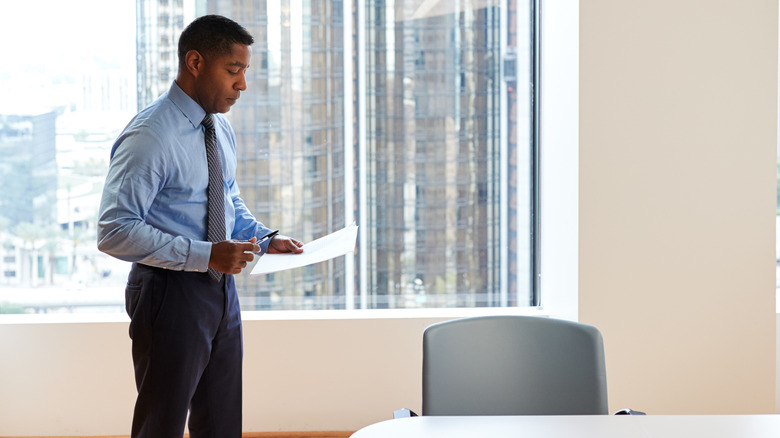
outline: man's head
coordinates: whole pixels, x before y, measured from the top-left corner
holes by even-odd
[[[239,24],[225,17],[214,15],[207,15],[194,20],[181,34],[178,45],[179,69],[177,84],[209,113],[223,113],[228,111],[238,98],[241,91],[246,90],[245,72],[248,67],[251,54],[250,46],[254,41],[252,36]]]

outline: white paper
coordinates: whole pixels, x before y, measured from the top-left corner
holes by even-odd
[[[261,256],[251,271],[251,275],[260,275],[304,266],[328,260],[354,251],[358,228],[356,224],[352,225],[303,245],[303,253],[297,254],[288,253],[280,254],[265,254]]]

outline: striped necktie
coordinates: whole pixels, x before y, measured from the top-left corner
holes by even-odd
[[[215,243],[225,240],[225,229],[224,196],[222,169],[219,153],[217,147],[217,142],[213,119],[211,114],[207,114],[201,123],[205,128],[205,141],[208,166],[208,226],[207,235],[208,241]],[[219,281],[223,274],[211,268],[208,269],[209,274],[214,280]]]

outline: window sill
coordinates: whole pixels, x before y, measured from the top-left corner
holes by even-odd
[[[124,312],[115,312],[113,313],[62,313],[8,314],[0,315],[0,325],[9,324],[14,324],[18,325],[23,324],[52,324],[75,323],[115,323],[113,322],[129,323],[129,318]]]
[[[242,311],[242,320],[247,321],[343,320],[380,319],[410,319],[453,318],[496,315],[550,316],[543,308],[534,307],[508,307],[504,308],[454,308],[432,309],[380,309],[358,310],[318,310],[296,311]],[[124,312],[111,313],[67,314],[14,314],[0,315],[0,325],[7,324],[53,324],[76,323],[129,323],[129,318]]]
[[[496,315],[516,315],[539,316],[550,316],[542,309],[535,307],[499,307],[495,308],[443,308],[437,309],[433,308],[421,309],[378,309],[356,310],[320,310],[298,311],[246,311],[241,314],[244,321],[271,320],[323,320],[384,319],[402,319],[451,318]]]

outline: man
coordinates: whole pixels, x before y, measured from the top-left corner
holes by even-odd
[[[263,243],[257,240],[271,231],[253,217],[241,199],[236,181],[236,143],[234,131],[224,116],[246,88],[245,72],[249,65],[253,38],[242,26],[224,17],[211,15],[197,18],[182,33],[178,45],[179,72],[168,92],[138,114],[122,132],[112,148],[110,165],[101,202],[98,226],[98,249],[132,264],[126,288],[126,309],[131,318],[130,333],[138,394],[132,425],[132,437],[182,437],[188,410],[190,437],[241,437],[241,376],[242,344],[240,311],[233,275],[241,272],[257,251],[272,253],[302,253],[301,242],[279,234]]]

